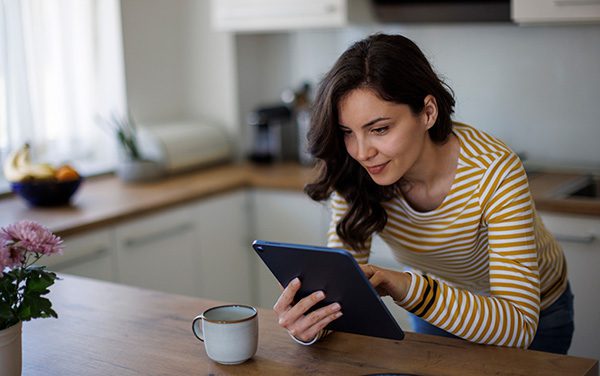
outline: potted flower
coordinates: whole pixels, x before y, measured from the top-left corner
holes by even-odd
[[[116,172],[120,179],[127,182],[136,182],[156,180],[163,175],[163,170],[161,165],[154,161],[144,158],[141,152],[138,141],[138,134],[136,125],[130,116],[118,116],[113,114],[110,120],[102,120],[114,133],[117,139],[120,150],[120,160],[117,166]]]
[[[43,226],[33,221],[23,220],[0,229],[0,364],[2,368],[1,374],[6,376],[21,375],[21,334],[22,322],[37,318],[58,317],[49,299],[45,297],[49,292],[48,288],[53,285],[58,276],[54,273],[47,270],[45,266],[35,265],[44,256],[61,254],[63,250],[62,239]]]

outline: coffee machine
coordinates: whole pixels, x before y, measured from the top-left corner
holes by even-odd
[[[248,156],[250,160],[259,163],[270,163],[282,159],[282,127],[285,127],[290,121],[292,113],[289,107],[285,105],[271,105],[258,107],[249,114],[247,121],[252,130],[252,139],[250,149]]]

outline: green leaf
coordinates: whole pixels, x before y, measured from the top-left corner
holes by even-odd
[[[18,287],[16,283],[16,276],[11,272],[9,273],[5,273],[3,277],[0,280],[0,295],[3,301],[12,302],[16,300],[17,293],[18,291]]]
[[[28,295],[36,293],[41,294],[45,294],[49,292],[47,288],[53,284],[56,277],[54,273],[49,273],[42,270],[32,270],[29,274],[26,284],[24,292],[27,296]]]
[[[11,310],[11,304],[3,299],[0,303],[0,319],[1,321],[5,321],[12,317],[13,316],[13,312]]]
[[[31,304],[30,299],[24,298],[21,305],[20,306],[17,311],[17,316],[23,321],[28,321],[32,319],[33,317],[31,313]]]
[[[23,321],[27,321],[34,318],[57,317],[56,312],[51,309],[52,305],[49,299],[37,296],[29,296],[24,298],[22,306],[23,310],[20,312],[20,316]]]

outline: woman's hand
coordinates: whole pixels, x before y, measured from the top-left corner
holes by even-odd
[[[362,264],[359,265],[371,283],[381,296],[391,296],[396,301],[400,301],[404,299],[410,286],[411,280],[411,275],[407,273],[382,268],[369,264]]]
[[[283,291],[273,308],[278,316],[278,321],[279,325],[288,330],[289,333],[297,339],[306,342],[313,340],[319,333],[323,329],[332,321],[342,316],[341,308],[338,303],[331,304],[306,314],[309,309],[325,298],[324,292],[320,291],[315,292],[304,298],[294,305],[294,298],[301,285],[299,278],[294,278]]]

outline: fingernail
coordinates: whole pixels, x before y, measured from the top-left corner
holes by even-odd
[[[338,311],[335,315],[336,318],[338,318],[342,316],[343,314],[341,311],[339,313]]]
[[[292,283],[293,286],[297,286],[300,282],[298,277],[297,277],[293,279],[291,283]]]
[[[324,294],[322,291],[318,291],[320,292],[317,292],[317,298],[321,299],[324,298],[325,295]]]
[[[335,303],[332,308],[337,311],[337,310],[341,309],[341,306],[337,303]]]

